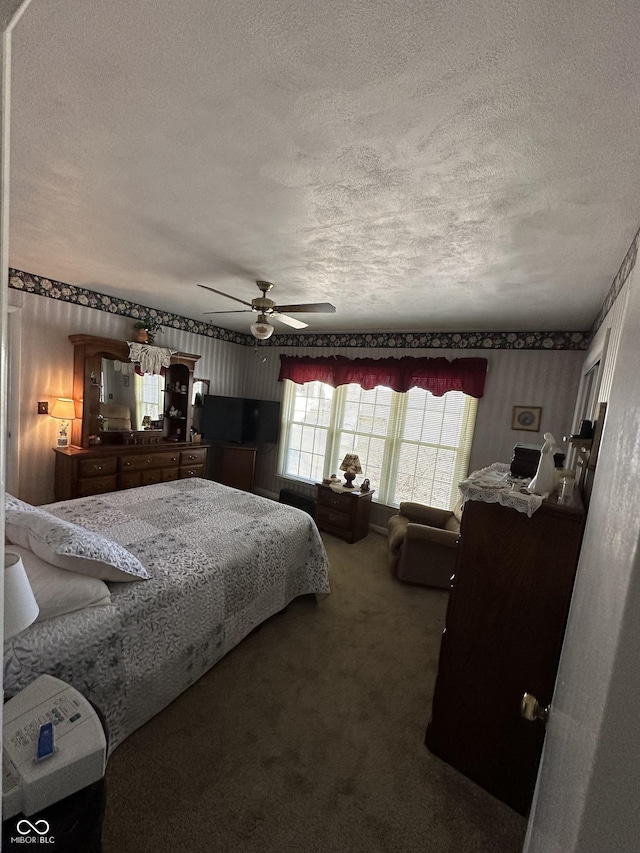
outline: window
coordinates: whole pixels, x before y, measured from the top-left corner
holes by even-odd
[[[345,453],[356,452],[360,458],[365,476],[371,480],[376,491],[375,500],[396,507],[402,500],[412,500],[443,508],[452,508],[458,496],[457,484],[467,473],[478,400],[459,391],[451,391],[439,398],[424,389],[414,388],[403,394],[382,386],[366,391],[356,384],[342,385],[335,389],[321,382],[312,382],[301,385],[285,380],[282,439],[279,473],[284,476],[315,482],[337,471]]]
[[[280,471],[293,478],[315,481],[323,479],[324,474],[331,420],[332,400],[335,392],[333,388],[321,382],[311,382],[300,386],[286,380],[286,391],[282,410],[283,438],[280,444],[281,448]]]
[[[151,421],[156,421],[161,417],[162,403],[162,392],[164,388],[164,381],[163,377],[157,374],[148,374],[146,373],[142,376],[134,374],[137,423],[137,428],[141,430],[144,416],[149,416]]]

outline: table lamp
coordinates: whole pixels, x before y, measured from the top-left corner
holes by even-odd
[[[39,613],[39,609],[32,590],[20,555],[9,550],[5,550],[4,559],[4,640],[9,639],[25,629],[35,621]]]
[[[59,447],[67,447],[69,442],[68,436],[69,426],[69,422],[75,418],[75,405],[73,400],[68,398],[57,398],[51,410],[51,417],[61,420],[57,445]]]
[[[343,487],[350,489],[354,487],[353,482],[357,474],[362,473],[361,463],[357,454],[346,454],[340,466],[340,470],[344,472],[345,482]]]

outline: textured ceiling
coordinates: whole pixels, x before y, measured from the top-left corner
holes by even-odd
[[[251,318],[246,313],[204,317],[203,312],[241,307],[196,286],[200,282],[247,300],[257,297],[256,277],[275,281],[274,298],[281,303],[331,301],[336,315],[294,315],[309,322],[309,331],[459,331],[584,330],[590,327],[640,222],[640,16],[636,0],[568,0],[562,3],[503,0],[441,0],[293,2],[289,0],[137,0],[33,0],[13,33],[10,266],[244,332]]]

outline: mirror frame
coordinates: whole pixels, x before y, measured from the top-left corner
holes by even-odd
[[[130,363],[128,341],[112,339],[82,334],[69,335],[69,339],[74,347],[73,396],[76,408],[76,419],[72,422],[71,443],[73,447],[86,449],[90,447],[89,436],[91,434],[89,418],[84,416],[84,401],[89,399],[92,385],[91,380],[92,370],[96,374],[101,368],[101,359],[104,357]],[[187,437],[191,419],[191,382],[196,362],[201,355],[174,351],[171,357],[171,365],[182,364],[188,368],[189,376],[189,386],[187,402]]]

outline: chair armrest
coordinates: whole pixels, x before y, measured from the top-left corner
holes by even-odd
[[[406,531],[406,539],[415,541],[419,540],[445,546],[454,547],[458,544],[460,534],[456,532],[440,529],[410,522],[407,526]]]
[[[443,528],[448,520],[452,517],[452,511],[427,506],[419,503],[411,502],[401,502],[399,510],[400,514],[408,518],[412,522],[423,524],[439,528]]]

